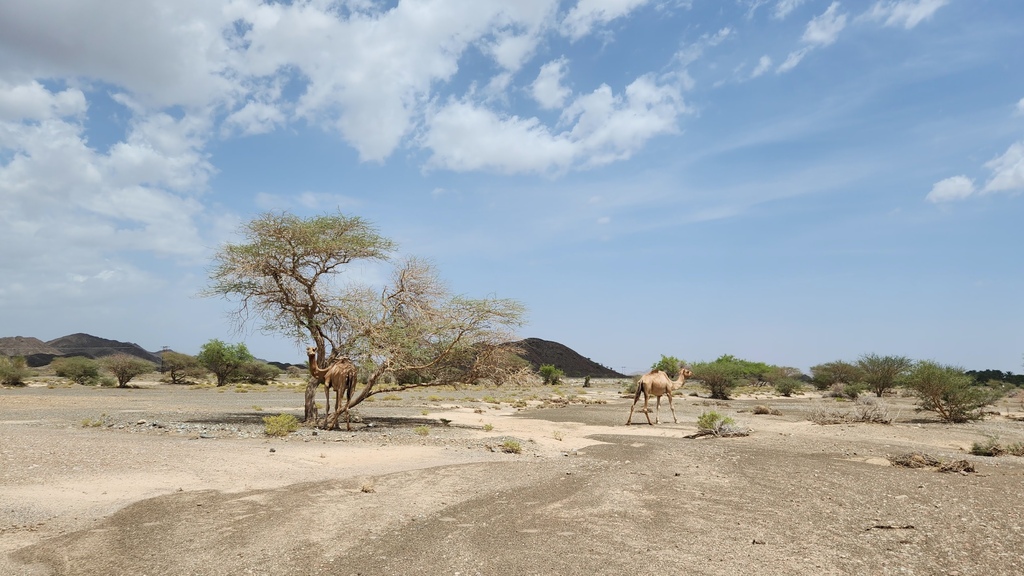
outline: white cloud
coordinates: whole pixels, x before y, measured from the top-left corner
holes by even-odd
[[[787,15],[806,1],[807,0],[779,0],[777,3],[773,12],[773,17],[780,20],[784,19]]]
[[[935,184],[926,199],[933,202],[941,202],[957,200],[961,200],[975,195],[999,192],[1019,192],[1024,191],[1024,140],[1013,144],[1000,156],[984,164],[983,166],[993,172],[986,184],[979,189],[967,176],[956,176],[945,179]]]
[[[648,3],[649,0],[579,0],[562,21],[561,28],[562,33],[574,41],[578,40],[591,32],[594,27],[628,15],[632,11]]]
[[[694,43],[684,47],[675,54],[674,59],[683,67],[688,66],[699,59],[707,48],[717,46],[726,39],[734,32],[730,27],[725,27],[713,34],[704,34]]]
[[[945,179],[933,185],[932,189],[926,197],[928,201],[935,203],[945,202],[965,199],[975,194],[976,190],[973,181],[965,176],[961,175]]]
[[[561,108],[566,100],[573,92],[561,84],[566,73],[567,61],[565,57],[548,63],[541,67],[540,73],[531,86],[531,92],[534,98],[543,108],[550,109]]]
[[[1017,114],[1024,114],[1024,98],[1020,98],[1022,99],[1018,101],[1016,105],[1015,110]]]
[[[840,32],[845,28],[847,15],[838,13],[839,6],[839,2],[833,2],[824,13],[812,19],[808,24],[802,37],[803,41],[809,44],[817,46],[828,46],[835,42]]]
[[[790,53],[785,60],[776,70],[777,73],[784,73],[796,67],[802,60],[810,50],[807,46]]]
[[[948,4],[950,0],[901,0],[897,1],[877,1],[868,12],[864,14],[863,18],[874,20],[884,20],[884,26],[902,26],[906,29],[912,29],[923,21],[931,18],[937,10]]]
[[[993,175],[983,188],[983,192],[1024,191],[1024,141],[1012,144],[1004,154],[986,163],[985,167],[993,171]]]
[[[755,78],[762,75],[771,69],[772,64],[772,60],[769,56],[765,55],[761,57],[757,65],[754,69],[751,74],[751,78]]]
[[[596,166],[627,158],[636,152],[653,136],[677,131],[678,117],[687,112],[678,87],[660,84],[645,75],[627,86],[623,95],[616,95],[604,84],[592,93],[579,96],[562,112],[560,124],[567,129],[556,133],[535,118],[502,115],[466,100],[453,100],[428,114],[426,129],[419,143],[431,151],[428,167],[461,171],[484,170],[506,173],[548,173]]]

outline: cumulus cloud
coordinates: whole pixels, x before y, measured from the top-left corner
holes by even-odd
[[[561,108],[573,91],[561,84],[566,72],[567,60],[562,58],[548,63],[541,67],[540,73],[531,86],[531,92],[534,98],[543,108],[550,109]]]
[[[948,4],[950,0],[901,0],[897,1],[880,1],[875,3],[862,17],[866,19],[883,21],[885,26],[902,26],[906,29],[912,29],[923,21],[931,18],[937,10]]]
[[[634,10],[648,3],[649,0],[579,0],[562,21],[561,30],[564,35],[575,41],[589,34],[594,27],[601,25],[626,16]]]
[[[1015,110],[1017,114],[1024,114],[1024,98],[1020,99],[1015,106]]]
[[[1024,141],[1012,144],[1005,153],[983,165],[992,173],[985,185],[979,188],[966,176],[956,176],[945,179],[935,184],[925,199],[929,201],[938,203],[965,199],[976,195],[1000,192],[1009,192],[1013,193],[1024,191]]]
[[[660,84],[648,75],[631,82],[622,94],[617,95],[606,85],[576,98],[561,114],[561,131],[553,130],[536,119],[500,114],[464,99],[450,101],[428,115],[427,126],[419,144],[432,151],[427,167],[460,171],[485,170],[506,173],[524,172],[547,173],[597,166],[630,157],[652,137],[676,131],[679,117],[688,111],[676,86]]]

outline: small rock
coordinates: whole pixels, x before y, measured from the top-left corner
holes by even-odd
[[[271,453],[275,453],[276,451],[276,449],[274,448],[270,448],[269,451]]]

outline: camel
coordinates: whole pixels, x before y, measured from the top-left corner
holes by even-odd
[[[678,423],[674,410],[672,391],[684,386],[685,378],[692,377],[693,373],[689,369],[681,368],[676,381],[671,380],[664,371],[654,370],[642,376],[637,384],[637,388],[626,425],[631,424],[632,417],[635,406],[642,393],[644,397],[644,412],[650,425],[652,425],[648,408],[648,395],[653,395],[657,398],[655,423],[660,423],[660,400],[662,395],[667,395],[674,422]]]
[[[337,426],[338,418],[342,410],[346,413],[346,429],[351,430],[351,415],[348,409],[357,382],[356,379],[358,371],[355,365],[346,357],[335,360],[328,368],[322,369],[317,366],[316,359],[317,348],[310,346],[307,350],[308,362],[310,373],[315,379],[324,381],[326,402],[324,426],[332,429]],[[332,387],[335,391],[336,397],[336,406],[333,416],[330,410],[330,394]],[[346,404],[343,410],[341,406],[340,400],[343,390],[346,397]]]

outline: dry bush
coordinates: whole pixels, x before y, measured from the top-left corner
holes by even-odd
[[[753,409],[753,413],[759,415],[780,415],[783,413],[779,410],[766,405],[758,405]]]
[[[919,468],[938,467],[942,463],[936,458],[927,454],[919,452],[911,452],[887,457],[890,462],[895,466],[911,468]]]
[[[845,409],[834,406],[828,406],[823,403],[816,404],[813,409],[808,419],[816,424],[823,425],[860,422],[869,423],[890,424],[895,418],[884,403],[874,398],[859,398],[852,410]]]

